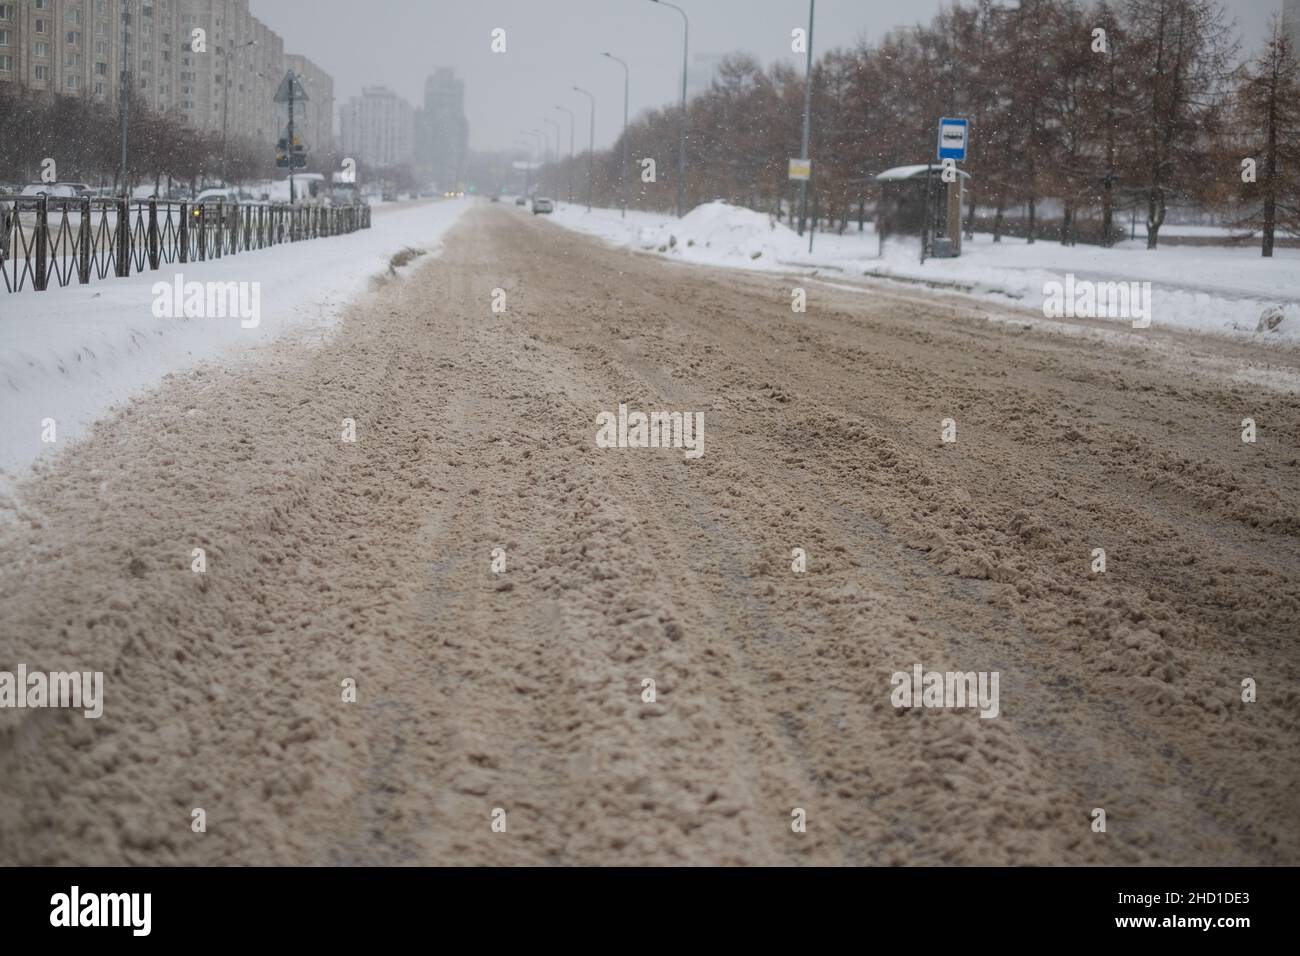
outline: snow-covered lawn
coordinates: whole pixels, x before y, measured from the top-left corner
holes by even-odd
[[[587,209],[579,204],[559,204],[552,218],[561,225],[599,236],[613,243],[700,264],[780,271],[811,271],[850,278],[864,275],[929,282],[1042,312],[1048,282],[1063,283],[1067,274],[1097,282],[1151,282],[1153,324],[1273,340],[1300,341],[1300,249],[1278,249],[1273,260],[1261,258],[1257,247],[1167,246],[1149,252],[1143,238],[1111,249],[1080,245],[1068,247],[1044,239],[1032,244],[1008,237],[995,244],[986,233],[965,244],[961,258],[920,262],[916,240],[898,239],[887,241],[882,258],[872,224],[861,234],[854,223],[844,235],[817,233],[812,253],[808,253],[808,240],[764,213],[716,202],[698,206],[683,218],[629,210],[624,220],[617,209]],[[1256,333],[1262,311],[1280,304],[1287,313],[1276,332]]]
[[[166,375],[205,360],[236,361],[287,330],[324,329],[332,325],[347,302],[366,287],[369,278],[386,270],[391,256],[407,246],[434,252],[444,234],[471,203],[467,200],[388,205],[374,210],[371,228],[347,235],[273,247],[209,262],[168,265],[154,272],[37,292],[0,293],[0,479],[0,490],[42,454],[54,452],[79,438],[111,406],[157,383]],[[239,318],[155,318],[153,284],[174,282],[178,274],[187,282],[260,283],[260,324],[244,329]],[[57,442],[42,442],[42,421],[55,419]]]

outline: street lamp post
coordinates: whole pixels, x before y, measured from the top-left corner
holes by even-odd
[[[568,189],[568,203],[572,205],[573,197],[573,185],[572,181],[574,157],[574,137],[575,115],[571,109],[557,104],[554,109],[559,110],[568,114],[570,121],[570,142],[569,165],[567,173]]]
[[[553,127],[555,134],[555,147],[552,153],[552,162],[558,163],[560,132],[561,132],[559,123],[549,118],[544,118],[543,121]],[[554,169],[552,174],[553,178],[554,192],[558,194],[558,169]]]
[[[629,101],[630,71],[627,63],[619,57],[613,56],[610,52],[606,52],[602,55],[620,64],[623,68],[625,75],[624,104],[624,119],[622,141],[622,218],[626,217],[628,201],[628,138],[627,134],[629,115]]]
[[[664,0],[651,0],[651,2],[674,9],[682,16],[684,27],[682,80],[681,117],[677,185],[677,214],[679,218],[684,215],[684,197],[686,158],[687,113],[687,70],[689,43],[689,21],[685,11],[675,5]]]
[[[595,111],[595,98],[592,93],[575,85],[573,90],[588,97],[590,101],[589,142],[588,165],[588,182],[587,209],[589,213],[592,206],[592,199],[594,180],[594,133]]]

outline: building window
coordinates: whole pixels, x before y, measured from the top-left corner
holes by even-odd
[[[80,10],[75,8],[65,11],[65,23],[67,24],[76,26],[81,24],[81,18],[82,14]]]
[[[77,45],[80,41],[80,33],[77,31],[68,31],[66,35],[66,42],[70,45]]]
[[[65,77],[65,83],[67,90],[76,90],[78,87],[78,75],[72,74]]]
[[[80,54],[70,52],[66,52],[64,59],[65,68],[72,69],[79,69],[81,64],[81,58]]]
[[[96,97],[101,97],[105,95],[105,83],[102,81],[96,81],[94,84],[94,93]]]
[[[0,47],[7,47],[10,45],[11,31],[7,30],[0,30]]]
[[[49,46],[48,42],[39,40],[33,42],[33,48],[34,56],[38,57],[47,58],[49,55]]]
[[[48,79],[48,66],[41,64],[37,64],[34,68],[34,76],[36,80],[43,81]]]
[[[96,40],[94,46],[94,51],[97,56],[107,56],[107,44],[106,40]]]
[[[101,76],[106,76],[108,71],[108,64],[105,62],[95,62],[95,74]]]
[[[0,3],[0,21],[10,21],[13,17],[13,4],[7,3]]]
[[[8,55],[0,54],[0,72],[11,72],[13,67],[13,62],[12,57]]]

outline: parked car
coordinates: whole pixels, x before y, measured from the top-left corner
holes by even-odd
[[[554,212],[554,205],[552,199],[544,197],[539,197],[533,200],[533,214],[548,214]]]
[[[194,201],[198,203],[216,202],[219,200],[232,203],[250,203],[256,201],[256,197],[249,193],[227,187],[214,187],[203,190],[196,196]]]
[[[93,195],[92,191],[89,186],[83,183],[55,182],[57,183],[33,183],[25,185],[20,192],[21,196],[29,197],[45,195],[51,198],[80,198],[84,195]]]

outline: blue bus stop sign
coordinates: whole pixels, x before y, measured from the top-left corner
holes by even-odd
[[[968,149],[969,121],[964,119],[944,117],[939,121],[938,157],[940,160],[951,159],[958,162],[965,162]]]

